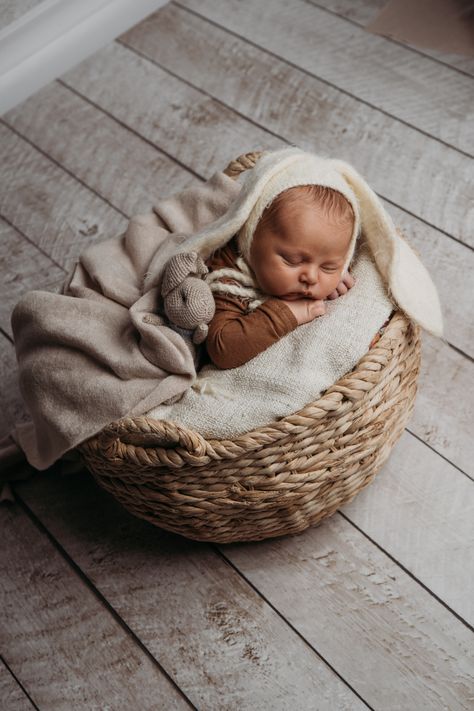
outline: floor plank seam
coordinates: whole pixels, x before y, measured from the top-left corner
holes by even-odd
[[[0,654],[0,662],[4,665],[8,672],[18,685],[24,694],[28,699],[31,703],[32,707],[38,711],[40,711],[40,709],[35,703],[30,695],[22,683],[13,671],[7,662],[2,654]]]
[[[96,587],[80,567],[68,553],[43,523],[30,508],[18,493],[13,486],[16,504],[19,505],[40,532],[45,535],[54,547],[70,567],[81,580],[131,639],[159,669],[193,710],[198,711],[198,710],[172,677],[136,634],[123,619],[101,592]]]
[[[268,599],[246,576],[225,554],[218,544],[210,544],[210,548],[214,550],[216,554],[220,556],[224,562],[230,566],[245,582],[277,615],[304,643],[326,665],[371,711],[376,711],[361,695],[337,670],[306,638]]]
[[[432,61],[471,79],[474,77],[471,73],[450,64],[438,58],[425,53],[420,49],[389,37],[385,35],[377,35],[384,39],[385,41],[398,46],[408,51],[418,55],[425,59]],[[365,25],[362,23],[319,4],[314,0],[301,0],[309,5],[316,7],[320,10],[349,23],[361,29],[365,29]],[[370,22],[371,22],[375,19],[376,15],[375,13]]]
[[[470,362],[474,362],[474,358],[472,356],[453,344],[452,344],[448,342],[448,343],[451,347],[452,348],[462,356],[469,360]]]
[[[162,155],[171,160],[185,170],[191,175],[198,178],[202,181],[205,180],[202,176],[169,153],[149,139],[141,134],[133,128],[122,121],[105,109],[75,88],[67,83],[63,77],[55,80],[66,89],[70,91],[79,98],[105,115],[127,131],[143,141],[156,150]]]
[[[14,344],[14,342],[12,337],[0,326],[0,332],[13,346]]]
[[[49,260],[66,274],[66,269],[41,247],[34,242],[25,232],[14,223],[0,210],[0,218],[13,229],[33,247],[46,257]],[[19,135],[23,140],[23,136],[17,132],[18,137]],[[29,144],[36,148],[30,141]]]
[[[107,198],[103,196],[68,169],[47,153],[40,147],[39,147],[25,135],[16,129],[12,124],[8,123],[2,118],[0,118],[0,122],[5,125],[7,129],[11,131],[31,146],[49,160],[61,170],[70,176],[71,178],[79,183],[90,192],[94,194],[110,207],[122,215],[123,217],[128,218],[128,216],[118,207],[112,204]]]
[[[250,117],[242,113],[207,91],[197,86],[187,79],[177,74],[168,68],[163,66],[156,60],[146,55],[136,48],[117,38],[116,42],[127,50],[140,57],[145,61],[150,63],[157,67],[180,82],[186,85],[205,96],[252,125],[262,130],[266,133],[279,139],[290,145],[295,145],[267,127],[263,126]]]
[[[474,477],[469,474],[469,473],[464,471],[461,467],[447,458],[447,456],[438,451],[428,442],[423,439],[408,427],[407,426],[406,431],[427,447],[437,455],[439,456],[460,473],[470,480],[474,482]]]
[[[259,45],[245,37],[207,17],[198,13],[198,12],[180,4],[178,0],[172,0],[172,4],[187,12],[196,16],[202,20],[217,27],[221,30],[233,36],[282,62],[324,84],[362,104],[407,127],[427,137],[468,158],[473,158],[474,154],[471,154],[439,138],[401,118],[396,116],[364,99],[361,98],[304,68],[285,58],[278,54]],[[124,43],[120,40],[115,40],[121,43]]]
[[[418,584],[457,619],[472,632],[474,632],[474,627],[458,613],[454,610],[435,593],[428,587],[415,575],[392,555],[373,539],[343,512],[340,510],[336,513],[341,516],[357,530],[379,550],[385,555],[405,573]]]

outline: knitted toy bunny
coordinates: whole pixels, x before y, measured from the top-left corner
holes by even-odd
[[[170,327],[181,335],[193,350],[195,361],[197,354],[193,344],[200,344],[205,340],[208,330],[208,325],[215,313],[215,302],[209,286],[202,278],[208,271],[204,262],[197,252],[184,252],[175,255],[169,260],[164,270],[161,291],[163,301],[164,311],[170,323]]]

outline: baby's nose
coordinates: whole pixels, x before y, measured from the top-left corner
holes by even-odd
[[[309,267],[309,268],[305,269],[301,275],[300,280],[304,283],[312,285],[317,282],[317,268],[313,268]]]

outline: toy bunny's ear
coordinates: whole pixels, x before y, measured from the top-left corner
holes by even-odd
[[[161,291],[163,297],[167,296],[171,291],[177,287],[191,274],[197,274],[199,275],[207,273],[207,268],[203,261],[197,252],[182,252],[171,257],[167,263],[165,268],[162,282]]]
[[[196,254],[196,257],[194,273],[198,276],[202,276],[208,273],[209,270],[204,261],[200,255],[196,253],[192,253],[192,254]]]
[[[405,240],[398,233],[392,220],[379,198],[366,182],[350,164],[335,159],[332,164],[341,174],[352,189],[358,201],[361,229],[378,269],[387,285],[392,298],[406,314],[428,332],[438,337],[443,337],[443,320],[440,302],[437,290],[428,272],[418,257]]]

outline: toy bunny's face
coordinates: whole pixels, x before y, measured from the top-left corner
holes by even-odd
[[[215,304],[213,295],[209,286],[201,277],[209,271],[200,256],[195,252],[179,253],[171,258],[165,268],[162,285],[162,292],[164,311],[172,326],[194,332],[192,339],[194,343],[201,343],[206,337],[208,329],[207,325],[213,317],[215,312]]]
[[[169,293],[165,299],[165,311],[170,321],[180,327],[188,329],[193,329],[202,323],[208,323],[212,318],[215,312],[215,303],[211,292],[207,283],[200,279],[195,277],[187,277],[180,285]]]

